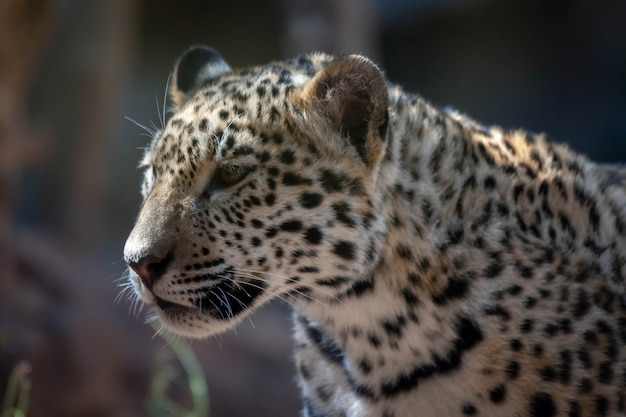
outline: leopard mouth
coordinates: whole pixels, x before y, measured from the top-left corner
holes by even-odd
[[[155,303],[159,309],[167,313],[171,313],[183,311],[191,311],[196,309],[188,307],[168,301],[162,298],[155,296]]]
[[[215,319],[220,320],[229,320],[233,319],[241,313],[253,306],[255,300],[264,292],[264,284],[257,282],[246,282],[236,283],[231,280],[221,280],[202,290],[197,291],[203,295],[195,300],[194,305],[184,305],[164,299],[154,293],[154,303],[161,312],[168,318],[179,318],[182,316],[210,316]]]

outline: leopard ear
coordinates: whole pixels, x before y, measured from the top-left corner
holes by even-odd
[[[301,88],[300,97],[305,108],[325,118],[330,124],[331,128],[339,132],[356,150],[362,161],[370,167],[376,166],[383,155],[387,138],[388,120],[388,91],[385,78],[380,69],[370,60],[358,55],[349,55],[333,61],[320,71]]]
[[[187,50],[180,56],[175,65],[170,83],[169,90],[170,97],[176,107],[182,106],[187,100],[193,96],[195,92],[211,79],[223,74],[231,71],[230,67],[218,52],[213,49],[206,46],[194,46]]]

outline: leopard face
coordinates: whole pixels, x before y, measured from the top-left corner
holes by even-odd
[[[255,308],[273,298],[280,298],[303,309],[320,309],[372,284],[365,279],[377,264],[386,232],[377,182],[381,181],[380,162],[384,156],[388,133],[387,86],[377,66],[360,56],[348,56],[334,61],[323,55],[309,55],[292,61],[286,66],[270,65],[235,73],[217,52],[204,47],[188,50],[175,67],[170,93],[176,109],[163,130],[157,134],[145,155],[144,203],[124,249],[134,287],[144,303],[152,304],[161,322],[173,332],[193,337],[203,337],[231,327]]]

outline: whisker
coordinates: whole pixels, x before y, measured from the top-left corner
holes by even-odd
[[[169,86],[172,74],[171,72],[170,72],[167,79],[163,99],[163,104],[162,111],[161,128],[164,129],[165,127],[166,121],[167,105],[167,101]]]
[[[289,292],[284,293],[275,291],[251,282],[244,281],[240,283],[237,283],[237,285],[242,284],[250,286],[254,288],[260,289],[268,293],[273,297],[275,297],[288,304],[289,306],[302,313],[301,308],[295,303],[302,303],[302,301]],[[280,284],[251,275],[237,274],[243,278],[249,278],[272,285],[276,288],[281,289]],[[297,291],[295,292],[299,294],[304,297],[309,297],[313,301],[317,302],[325,306],[322,302],[304,294]],[[290,301],[285,297],[291,297],[295,302]],[[233,279],[228,277],[232,281],[236,281]]]
[[[146,126],[129,117],[130,116],[124,116],[125,119],[131,122],[146,132],[151,136],[149,137],[153,137],[157,136],[157,130],[153,130]]]
[[[157,115],[158,119],[161,124],[161,128],[163,128],[162,120],[163,122],[163,120],[160,108],[160,105],[158,97],[155,94],[155,102],[157,111]]]
[[[228,311],[227,312],[230,318],[233,318],[234,316],[231,305],[230,304],[228,301],[226,294],[221,288],[218,288],[219,290],[222,294],[224,298],[223,302]],[[218,297],[219,300],[222,301],[222,299]]]
[[[332,299],[338,303],[342,305],[343,301],[330,292],[319,288],[320,287],[316,286],[302,282],[299,282],[298,285],[304,287],[314,290],[319,293]],[[254,274],[254,275],[248,277],[257,277],[260,279],[257,274],[262,274],[271,277],[279,278],[281,280],[285,280],[286,276],[274,273],[261,271],[257,271],[244,269],[236,269],[236,271],[240,271],[245,273]],[[271,283],[277,284],[272,281],[266,281]]]

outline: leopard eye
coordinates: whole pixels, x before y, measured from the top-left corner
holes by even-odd
[[[230,165],[225,166],[221,166],[217,168],[213,178],[212,184],[212,188],[224,188],[232,186],[238,183],[244,179],[248,174],[250,172],[250,168],[244,166]]]

